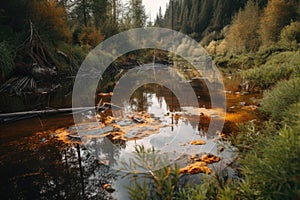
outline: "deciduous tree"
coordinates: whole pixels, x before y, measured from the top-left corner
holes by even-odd
[[[260,33],[263,44],[264,45],[268,45],[276,43],[278,41],[282,28],[287,25],[294,19],[297,17],[297,10],[299,2],[299,0],[270,0],[268,3],[261,20],[261,24]]]
[[[249,52],[250,51],[254,51],[258,50],[260,43],[258,31],[260,24],[259,25],[260,15],[260,11],[259,7],[255,1],[251,0],[247,2],[245,9],[239,11],[237,15],[235,16],[229,29],[225,39],[227,43],[228,47],[229,50],[235,52],[241,52],[245,51]]]

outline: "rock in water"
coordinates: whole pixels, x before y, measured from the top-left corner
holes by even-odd
[[[110,193],[112,193],[116,190],[113,188],[112,188],[111,184],[104,184],[102,187],[102,189]]]

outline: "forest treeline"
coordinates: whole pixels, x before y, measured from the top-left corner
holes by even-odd
[[[80,0],[76,1],[66,0],[14,0],[10,1],[1,1],[0,6],[0,25],[1,29],[0,34],[0,71],[1,75],[0,82],[2,83],[7,80],[13,75],[18,76],[32,76],[34,67],[39,69],[34,71],[46,72],[43,74],[49,76],[49,71],[55,71],[61,74],[66,74],[75,73],[88,52],[102,41],[119,32],[133,28],[142,27],[146,26],[146,18],[145,11],[141,0],[131,1],[123,5],[121,1],[113,0]],[[41,68],[47,70],[40,70]]]
[[[0,2],[0,53],[0,63],[1,83],[7,80],[14,74],[27,74],[32,75],[33,66],[49,69],[45,71],[56,71],[60,74],[68,74],[76,72],[82,61],[88,52],[99,43],[117,33],[134,28],[150,26],[166,27],[185,33],[203,44],[211,54],[217,54],[255,52],[263,46],[269,46],[278,42],[290,48],[297,48],[297,44],[300,39],[299,20],[300,7],[298,0],[194,0],[169,0],[165,14],[160,10],[152,23],[151,17],[146,15],[142,0],[121,1],[117,0],[79,0],[75,1],[67,0],[13,0]],[[47,55],[41,55],[37,52],[40,47]],[[39,39],[32,41],[32,35],[37,35]],[[38,61],[43,57],[44,62]],[[33,52],[29,56],[27,51]]]

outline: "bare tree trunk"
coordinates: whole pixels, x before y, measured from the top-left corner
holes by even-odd
[[[87,9],[86,0],[83,0],[83,13],[84,17],[83,15],[84,19],[84,26],[87,27]]]
[[[117,16],[117,11],[116,4],[116,0],[113,0],[113,23],[116,24]]]

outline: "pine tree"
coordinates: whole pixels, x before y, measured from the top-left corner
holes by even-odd
[[[208,26],[210,22],[210,21],[213,17],[213,11],[212,13],[213,7],[213,1],[211,0],[203,0],[199,14],[199,33],[203,32]]]
[[[92,11],[94,20],[94,24],[97,29],[102,29],[103,27],[103,25],[108,18],[107,13],[108,4],[108,0],[93,0],[92,3]]]
[[[73,20],[75,21],[81,25],[85,26],[86,28],[89,24],[90,25],[91,16],[92,10],[91,12],[92,4],[92,0],[78,0],[74,5],[74,7],[72,11],[72,14],[75,19]]]
[[[159,7],[159,12],[156,17],[155,22],[154,24],[156,25],[154,26],[163,27],[163,19],[161,7]]]
[[[182,21],[182,25],[180,31],[185,34],[188,34],[189,33],[188,20],[188,7],[186,6],[183,12]]]
[[[191,14],[191,26],[192,32],[194,32],[198,33],[200,30],[199,31],[200,27],[199,21],[200,22],[199,18],[200,2],[199,0],[193,0],[192,3],[193,4]]]
[[[142,0],[131,0],[131,6],[130,4],[131,11],[130,9],[132,20],[132,28],[140,28],[145,26],[147,17],[145,13],[145,9],[142,3]]]

